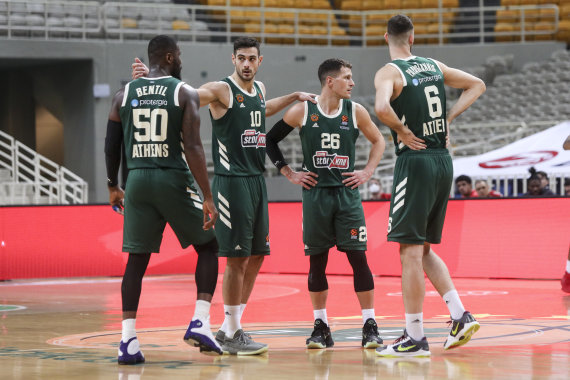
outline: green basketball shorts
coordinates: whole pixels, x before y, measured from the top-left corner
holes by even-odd
[[[445,216],[453,178],[453,169],[451,157],[446,149],[410,151],[398,156],[395,167],[388,227],[388,240],[406,244],[413,244],[422,245],[426,242],[436,244],[440,243]]]
[[[123,252],[140,253],[159,252],[163,234],[166,223],[171,226],[182,247],[185,248],[192,244],[204,244],[214,239],[215,235],[212,229],[206,231],[202,230],[203,222],[202,201],[193,185],[193,179],[189,171],[174,169],[135,169],[130,171],[127,180],[125,196],[125,209],[123,233]]]
[[[358,189],[351,189],[344,186],[338,187],[316,187],[309,190],[303,189],[302,196],[303,218],[303,239],[306,255],[320,254],[336,245],[339,250],[345,252],[351,250],[367,250],[367,234],[362,203]]]
[[[225,257],[245,257],[253,255],[268,255],[270,251],[269,234],[269,223],[268,204],[265,180],[263,176],[227,176],[215,175],[213,183],[213,196],[219,215],[215,225],[215,231],[219,246],[219,255]]]

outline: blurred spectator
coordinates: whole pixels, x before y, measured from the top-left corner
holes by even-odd
[[[543,171],[537,171],[536,173],[539,177],[541,181],[541,189],[546,189],[550,190],[549,187],[549,179],[547,173]]]
[[[527,193],[524,194],[523,197],[532,197],[551,196],[555,194],[549,189],[541,187],[541,179],[534,167],[530,167],[529,171],[531,175],[527,181]]]
[[[477,191],[472,188],[472,180],[469,176],[465,175],[461,175],[456,178],[455,182],[457,190],[456,198],[469,198],[478,196]]]
[[[391,194],[389,193],[383,193],[382,190],[382,186],[380,180],[376,178],[370,178],[368,186],[369,200],[390,200],[391,198]]]
[[[495,198],[502,197],[502,194],[500,192],[490,189],[490,187],[486,180],[477,180],[475,183],[475,189],[477,193],[477,196],[481,198]]]
[[[570,178],[566,178],[564,182],[564,191],[563,195],[570,196]]]

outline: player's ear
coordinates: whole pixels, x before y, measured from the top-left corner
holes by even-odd
[[[259,65],[261,65],[263,58],[263,57],[261,54],[259,57]]]

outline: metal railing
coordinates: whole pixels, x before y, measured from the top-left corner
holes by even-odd
[[[4,174],[0,183],[0,205],[17,204],[80,204],[87,203],[88,197],[88,183],[67,169],[42,156],[4,132],[0,131],[0,169]]]
[[[370,46],[384,44],[384,34],[389,17],[400,12],[410,15],[415,24],[415,43],[441,44],[459,42],[487,43],[504,40],[554,39],[558,28],[559,11],[556,5],[493,6],[479,7],[403,9],[367,11],[229,6],[229,0],[225,6],[183,5],[165,3],[117,2],[69,1],[52,0],[0,0],[0,31],[7,38],[58,39],[147,39],[159,33],[175,34],[179,39],[197,42],[229,42],[238,36],[249,35],[257,37],[265,44],[314,45],[343,45]],[[496,29],[500,25],[509,27]]]

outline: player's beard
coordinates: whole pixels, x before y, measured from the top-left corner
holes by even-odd
[[[254,70],[250,70],[250,74],[251,72],[252,74],[250,78],[245,78],[239,70],[236,70],[236,72],[242,81],[246,82],[250,82],[254,80],[255,74],[256,73],[252,71]]]
[[[181,80],[181,66],[174,68],[171,75],[175,78],[179,80]]]

